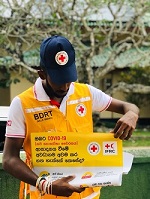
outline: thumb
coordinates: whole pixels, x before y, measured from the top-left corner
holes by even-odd
[[[70,176],[64,177],[65,182],[69,182],[73,180],[75,177],[75,175]]]
[[[112,129],[108,132],[110,133],[114,133],[114,129]]]

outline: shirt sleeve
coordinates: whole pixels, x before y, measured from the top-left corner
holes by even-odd
[[[101,112],[107,109],[109,106],[112,100],[112,97],[106,94],[99,89],[96,88],[92,86],[87,84],[87,86],[88,86],[92,96],[92,109],[93,111],[97,111]]]
[[[8,114],[8,118],[6,128],[6,132],[5,136],[8,137],[21,138],[25,138],[25,121],[24,114],[22,108],[21,102],[19,97],[15,97],[11,103],[10,106]]]

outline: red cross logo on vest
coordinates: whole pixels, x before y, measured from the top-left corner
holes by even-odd
[[[82,117],[85,116],[86,112],[86,108],[84,104],[78,104],[76,107],[76,113],[80,116]]]
[[[93,142],[89,144],[88,147],[88,151],[91,155],[95,155],[99,154],[100,150],[100,146],[97,142]]]
[[[57,63],[57,64],[61,65],[65,65],[68,61],[68,55],[65,51],[62,51],[58,52],[55,56],[55,60]]]

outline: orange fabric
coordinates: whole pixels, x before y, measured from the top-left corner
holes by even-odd
[[[92,111],[92,104],[91,95],[88,88],[85,84],[81,84],[75,83],[75,87],[74,94],[70,96],[67,101],[66,108],[66,117],[59,109],[59,108],[50,104],[50,101],[39,101],[34,98],[33,87],[30,88],[26,91],[19,95],[22,105],[25,117],[26,131],[26,135],[23,146],[26,153],[27,160],[26,162],[29,167],[32,168],[30,136],[32,132],[49,132],[53,131],[62,132],[69,132],[78,133],[76,132],[84,133],[93,132]],[[69,199],[80,199],[90,195],[98,189],[96,188],[86,188],[86,190],[80,194],[74,192]],[[39,195],[39,192],[32,192],[30,195],[30,199],[38,199]],[[50,195],[46,195],[41,197],[43,199],[52,199],[56,198],[56,196]],[[22,182],[20,192],[20,199],[26,199],[22,198],[24,186]],[[57,197],[57,199],[65,199],[66,197]],[[28,188],[26,192],[27,194],[29,191],[29,185]]]
[[[78,193],[74,193],[69,197],[61,197],[63,196],[59,197],[61,196],[49,195],[47,194],[43,196],[39,196],[39,192],[38,191],[36,192],[31,192],[30,197],[30,199],[57,199],[55,198],[60,199],[67,199],[65,198],[70,199],[81,199],[86,197],[94,192],[92,188],[87,188],[85,191],[79,194]],[[99,199],[100,195],[99,193],[98,195],[93,198],[94,199]],[[100,191],[100,188],[96,187],[97,188],[93,188],[97,190],[96,191],[96,192]]]

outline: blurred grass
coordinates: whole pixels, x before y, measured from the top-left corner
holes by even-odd
[[[123,147],[143,147],[141,146],[146,147],[150,147],[150,130],[142,130],[138,129],[134,131],[131,138],[129,140],[125,141],[123,141]]]
[[[150,137],[149,139],[141,140],[140,139],[135,141],[134,139],[131,139],[127,141],[123,141],[123,147],[143,147],[141,146],[146,147],[150,147]]]
[[[142,130],[138,129],[133,132],[133,137],[134,135],[137,136],[150,136],[150,130]]]

